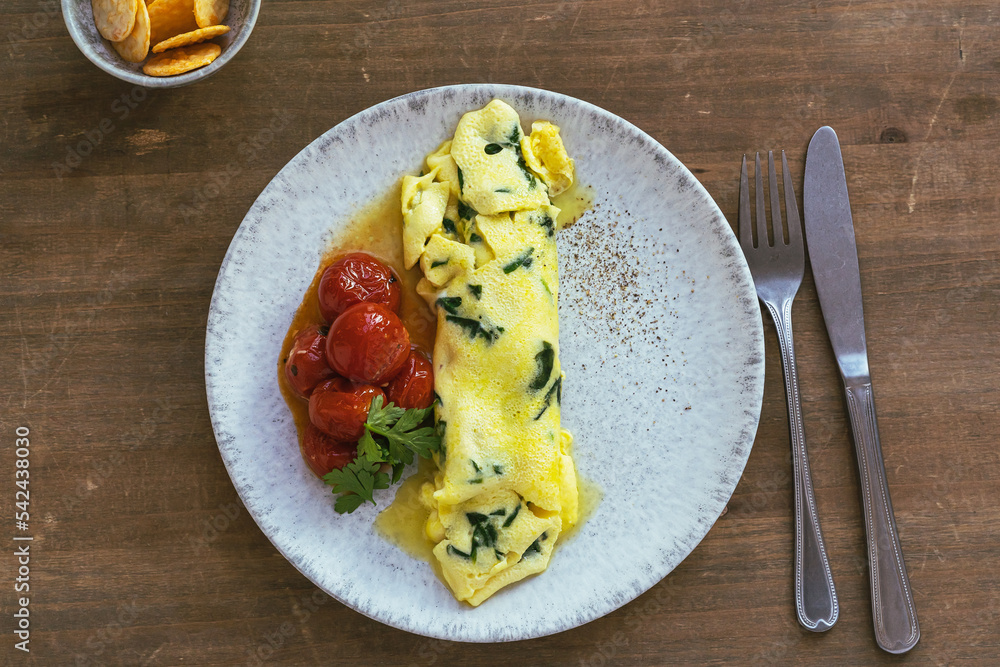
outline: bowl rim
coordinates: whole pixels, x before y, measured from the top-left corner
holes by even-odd
[[[88,60],[107,73],[121,80],[146,88],[172,88],[181,87],[209,77],[220,69],[241,50],[253,31],[261,5],[261,0],[248,0],[248,11],[243,20],[239,34],[235,38],[211,64],[177,76],[163,77],[154,77],[141,73],[133,72],[122,67],[113,65],[96,56],[92,47],[75,19],[79,14],[75,8],[89,0],[61,0],[61,6],[64,22],[70,35],[77,47]],[[136,0],[141,3],[146,0]]]

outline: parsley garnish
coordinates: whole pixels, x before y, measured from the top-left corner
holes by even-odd
[[[324,482],[332,486],[333,494],[341,494],[335,504],[335,510],[340,514],[352,512],[365,502],[369,501],[375,504],[372,492],[376,489],[389,489],[389,478],[386,473],[378,472],[382,462],[374,462],[364,456],[359,456],[355,461],[347,465],[342,469],[334,469],[323,478]]]
[[[440,438],[432,426],[417,428],[432,412],[432,408],[407,410],[390,403],[384,407],[382,397],[378,395],[372,403],[365,427],[366,431],[359,441],[358,453],[394,465],[401,462],[405,464],[412,463],[414,453],[424,458],[429,458],[439,448]]]
[[[375,489],[385,489],[399,481],[405,465],[412,463],[416,454],[427,459],[440,448],[441,438],[433,426],[419,426],[433,413],[433,408],[421,409],[405,409],[390,403],[384,407],[382,397],[378,396],[372,401],[365,427],[365,432],[358,442],[358,457],[342,469],[334,469],[322,479],[333,487],[332,492],[340,495],[335,504],[335,510],[339,513],[351,513],[367,501],[375,504],[373,493]],[[392,466],[393,472],[391,482],[388,474],[380,471],[381,466],[387,463]]]

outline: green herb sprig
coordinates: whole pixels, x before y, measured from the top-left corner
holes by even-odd
[[[373,495],[374,490],[385,489],[398,482],[406,465],[413,462],[415,454],[423,458],[429,458],[440,449],[441,438],[434,426],[420,426],[432,413],[434,408],[418,409],[406,409],[390,403],[386,406],[381,396],[377,396],[372,402],[365,425],[365,432],[358,442],[358,457],[342,469],[334,469],[323,478],[325,483],[332,486],[332,494],[340,494],[335,504],[335,510],[340,514],[351,513],[367,501],[376,504]],[[391,482],[388,474],[379,470],[386,463],[392,466],[393,472]]]
[[[340,495],[335,502],[335,510],[340,514],[351,513],[367,501],[374,503],[373,493],[375,489],[389,489],[389,476],[385,473],[379,471],[381,462],[374,462],[363,456],[359,456],[355,461],[347,465],[342,469],[334,469],[323,478],[324,482],[333,487],[332,492]]]

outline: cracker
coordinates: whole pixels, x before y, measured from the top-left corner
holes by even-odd
[[[221,47],[213,43],[203,43],[176,48],[156,55],[150,58],[143,68],[143,72],[151,76],[170,76],[183,73],[206,65],[214,61],[221,52]],[[163,0],[155,0],[159,2]]]
[[[194,12],[196,20],[198,26],[203,28],[220,24],[226,17],[228,13],[230,0],[194,0]]]
[[[150,46],[150,26],[147,8],[144,2],[137,2],[137,11],[133,28],[131,32],[124,40],[112,43],[115,49],[124,60],[131,62],[142,62],[148,54]]]
[[[228,32],[230,28],[224,25],[215,25],[180,34],[152,46],[152,53],[160,53],[169,49],[193,44],[207,40]]]
[[[155,0],[148,7],[151,30],[150,42],[154,45],[177,35],[198,29],[194,16],[193,5],[194,0]]]
[[[104,38],[114,42],[124,40],[132,31],[136,17],[138,0],[92,0],[92,7],[95,24],[99,32]]]

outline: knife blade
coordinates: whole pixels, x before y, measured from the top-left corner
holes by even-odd
[[[832,128],[824,126],[813,135],[807,152],[803,190],[806,243],[822,314],[844,386],[861,481],[862,503],[865,516],[875,636],[880,648],[891,653],[904,653],[916,645],[920,635],[914,603],[899,541],[880,446],[865,335],[859,264],[845,172],[838,137]]]

